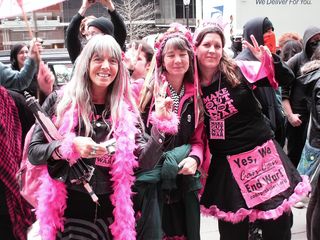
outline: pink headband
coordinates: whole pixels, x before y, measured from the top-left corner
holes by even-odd
[[[169,29],[163,34],[159,36],[155,44],[155,48],[157,49],[156,58],[157,67],[160,67],[162,64],[162,52],[167,41],[172,38],[178,37],[184,40],[187,44],[191,51],[193,48],[192,39],[192,35],[190,31],[188,30],[182,25],[178,23],[174,23],[172,24],[171,24]]]

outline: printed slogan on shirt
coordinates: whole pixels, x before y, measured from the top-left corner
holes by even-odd
[[[225,126],[224,119],[229,117],[238,112],[238,110],[234,107],[233,102],[227,89],[228,88],[223,88],[203,98],[203,102],[205,107],[206,112],[210,115],[210,127],[209,125],[210,133],[210,139],[225,139]]]

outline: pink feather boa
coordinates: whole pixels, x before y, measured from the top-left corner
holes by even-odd
[[[276,219],[282,215],[285,212],[289,211],[292,206],[297,202],[301,200],[302,197],[307,195],[311,191],[311,187],[307,176],[302,176],[302,182],[298,183],[294,190],[294,192],[289,198],[284,200],[277,208],[266,211],[263,211],[255,209],[246,209],[242,208],[235,212],[225,212],[221,210],[215,205],[208,208],[201,206],[201,211],[203,215],[208,216],[214,216],[222,220],[234,223],[242,222],[246,217],[249,217],[249,222],[253,222],[259,219]]]
[[[59,146],[59,151],[64,159],[66,159],[69,161],[69,165],[71,166],[75,163],[77,162],[77,161],[81,156],[79,152],[76,149],[73,143],[74,138],[76,137],[74,133],[69,133],[71,134],[66,134],[65,138],[63,139],[60,148]]]
[[[172,134],[173,135],[177,133],[178,132],[179,120],[178,115],[175,113],[173,113],[171,119],[160,119],[157,117],[155,112],[152,112],[150,118],[150,123],[154,126],[160,131],[164,133]]]
[[[133,193],[131,189],[135,179],[133,169],[139,165],[133,152],[136,147],[135,141],[135,137],[139,130],[136,128],[137,118],[129,109],[129,105],[123,104],[121,111],[121,115],[120,120],[116,126],[114,135],[116,139],[116,146],[115,159],[110,172],[112,176],[114,193],[111,196],[111,202],[115,207],[113,211],[114,221],[110,228],[115,240],[136,240],[135,224],[135,220],[132,200],[131,199]]]
[[[132,192],[131,188],[134,182],[134,168],[139,165],[133,152],[136,147],[135,140],[135,136],[139,131],[136,126],[137,120],[137,116],[129,110],[129,106],[123,102],[120,112],[121,116],[116,126],[114,135],[116,139],[116,146],[115,159],[110,171],[112,176],[114,193],[111,196],[111,200],[114,207],[113,213],[114,217],[114,221],[110,227],[115,240],[135,240],[136,238],[134,213],[132,199],[131,201]],[[38,192],[40,193],[37,198],[38,202],[38,206],[36,210],[37,219],[39,219],[41,238],[47,240],[54,240],[58,230],[64,231],[63,217],[66,206],[67,191],[65,184],[51,178],[45,168],[40,178],[42,182]],[[74,133],[67,133],[70,128],[70,117],[68,122],[59,128],[59,133],[72,137]],[[76,124],[77,109],[70,108],[66,116],[70,116],[70,111],[73,111],[73,120],[72,127]],[[73,154],[71,150],[70,154]]]
[[[65,184],[56,180],[51,178],[48,173],[46,168],[44,168],[40,178],[41,182],[37,197],[38,205],[36,208],[36,216],[39,220],[40,228],[40,234],[42,239],[49,240],[55,240],[56,238],[57,231],[59,228],[62,232],[64,230],[63,215],[66,208],[66,203],[67,193],[66,189]]]
[[[70,166],[71,166],[78,161],[77,160],[81,157],[80,153],[76,150],[74,146],[73,141],[76,136],[75,133],[71,132],[77,125],[78,123],[78,109],[73,107],[69,107],[71,108],[69,109],[65,112],[64,119],[68,119],[70,121],[63,121],[63,122],[59,128],[59,133],[64,136],[60,148],[59,146],[59,150],[63,158],[68,160]],[[71,123],[70,119],[74,119]]]

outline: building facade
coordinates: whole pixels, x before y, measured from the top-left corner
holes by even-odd
[[[65,41],[65,31],[71,19],[77,12],[82,4],[82,0],[69,0],[37,11],[36,10],[35,14],[27,13],[28,24],[34,36],[41,37],[44,41],[44,48],[63,48]],[[173,22],[179,22],[185,25],[187,24],[187,19],[186,8],[184,5],[183,0],[140,0],[154,5],[154,17],[151,21],[161,32],[161,28],[166,28]],[[0,26],[0,50],[9,50],[14,45],[18,43],[27,43],[30,39],[30,35],[26,24],[21,15],[10,19],[1,19]],[[190,27],[195,27],[197,24],[197,15],[201,18],[202,14],[198,9],[202,8],[204,0],[190,0],[188,22]],[[104,16],[108,17],[107,11],[101,4],[96,4],[87,11],[86,15]],[[35,17],[38,21],[33,21]]]

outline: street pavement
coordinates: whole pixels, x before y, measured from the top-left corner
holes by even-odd
[[[292,208],[294,219],[293,226],[291,230],[292,232],[292,240],[306,240],[306,208],[300,209]],[[201,240],[220,240],[218,228],[218,224],[217,220],[211,217],[202,217],[201,220]]]

